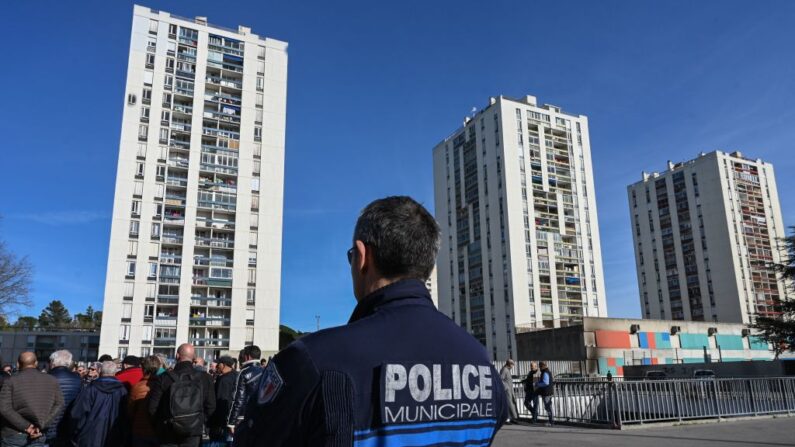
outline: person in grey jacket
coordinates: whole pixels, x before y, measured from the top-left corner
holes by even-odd
[[[511,359],[508,359],[503,367],[500,371],[500,376],[506,395],[509,412],[509,423],[514,423],[518,422],[518,415],[513,384],[513,378],[511,372],[515,362]]]
[[[3,447],[32,446],[46,446],[45,432],[64,405],[63,396],[57,380],[50,375],[38,372],[38,362],[35,354],[31,352],[24,352],[19,356],[18,363],[19,373],[6,380],[0,394],[0,414],[5,422],[1,431]]]

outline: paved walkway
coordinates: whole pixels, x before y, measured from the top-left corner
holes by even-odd
[[[504,426],[497,435],[494,446],[501,447],[527,446],[531,447],[556,446],[654,447],[658,446],[671,447],[697,446],[701,447],[730,446],[736,447],[748,445],[761,446],[795,446],[795,417],[778,417],[691,424],[675,426],[649,426],[620,430],[559,426],[549,427],[526,424]]]

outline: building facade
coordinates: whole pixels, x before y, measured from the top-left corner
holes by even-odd
[[[441,246],[437,264],[438,307],[482,342],[495,360],[516,355],[515,335],[517,328],[558,327],[578,323],[586,316],[607,316],[587,117],[568,114],[551,105],[539,106],[532,95],[518,101],[501,96],[491,99],[488,107],[465,119],[463,126],[433,149],[436,216],[442,230]]]
[[[287,43],[258,36],[245,27],[229,30],[207,24],[206,18],[186,19],[135,5],[133,17],[106,282],[100,352],[112,355],[163,353],[172,358],[179,343],[192,342],[201,356],[211,357],[225,351],[236,352],[249,343],[259,345],[266,353],[278,350],[285,120],[286,116]]]
[[[684,322],[668,320],[650,320],[586,317],[580,325],[564,328],[532,331],[518,334],[519,360],[530,361],[576,362],[581,364],[579,373],[585,376],[610,374],[623,377],[625,366],[690,364],[773,360],[774,354],[767,343],[755,336],[749,328],[743,324],[704,322]]]
[[[96,361],[99,355],[98,351],[100,335],[97,330],[49,330],[45,328],[19,329],[15,328],[7,328],[0,331],[0,363],[4,365],[9,364],[15,367],[19,355],[24,352],[34,352],[39,360],[40,365],[48,364],[50,355],[55,351],[65,349],[71,351],[74,362],[85,362]]]
[[[730,153],[715,151],[686,162],[670,163],[667,172],[644,174],[642,180],[628,187],[629,201],[641,304],[644,318],[749,323],[758,315],[775,315],[775,304],[785,297],[785,284],[766,266],[771,262],[781,262],[782,256],[778,241],[785,235],[772,164],[761,161],[748,159],[738,152]]]

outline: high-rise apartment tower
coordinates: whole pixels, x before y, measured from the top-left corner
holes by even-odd
[[[772,164],[746,158],[740,152],[728,153],[715,151],[686,162],[669,163],[667,172],[644,174],[642,180],[628,187],[629,203],[642,311],[644,318],[749,323],[755,315],[774,315],[775,306],[785,295],[784,284],[769,267],[769,263],[781,261],[782,253],[778,247],[784,231]]]
[[[607,316],[587,117],[570,115],[551,105],[538,106],[533,95],[518,101],[501,96],[491,99],[489,106],[465,120],[463,126],[433,149],[436,217],[442,227],[442,240],[437,266],[437,288],[439,308],[480,340],[496,360],[516,355],[515,332],[532,328],[565,326],[581,322],[584,316]]]
[[[195,344],[199,356],[210,357],[254,343],[267,352],[277,351],[278,343],[287,63],[286,43],[258,36],[242,25],[236,31],[209,25],[205,18],[186,19],[135,5],[132,28],[105,291],[100,352],[117,356],[162,353],[172,358],[176,346],[186,341]]]

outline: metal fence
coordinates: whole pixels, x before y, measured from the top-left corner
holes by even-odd
[[[623,425],[670,421],[681,421],[697,419],[717,419],[742,416],[751,416],[795,413],[795,377],[774,378],[724,379],[647,380],[611,382],[601,381],[556,381],[552,401],[552,411],[555,421],[599,425],[619,428]],[[514,387],[517,406],[521,417],[531,417],[530,411],[525,405],[525,394],[521,382],[515,380]],[[540,397],[538,401],[539,420],[547,420],[547,415]]]

